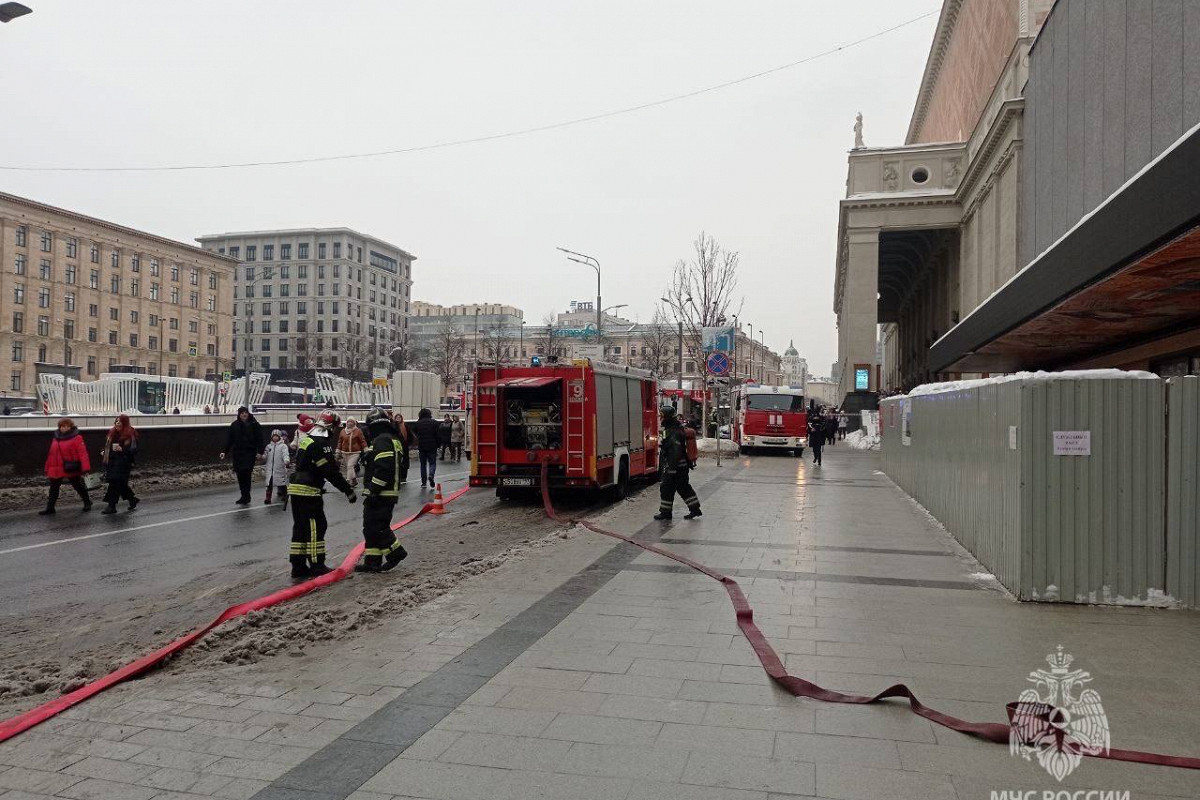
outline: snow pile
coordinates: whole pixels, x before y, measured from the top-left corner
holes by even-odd
[[[715,455],[719,446],[722,454],[736,454],[739,450],[738,446],[728,439],[696,438],[698,451],[702,454]]]
[[[881,438],[877,435],[872,436],[861,430],[856,430],[847,434],[844,441],[851,449],[860,450],[879,450],[881,447]]]
[[[1106,369],[1023,372],[980,379],[963,380],[938,383],[924,384],[915,388],[908,393],[909,397],[937,394],[967,390],[983,386],[1019,381],[1084,380],[1114,379],[1133,380],[1160,379],[1157,375],[1144,371],[1130,371],[1108,368]]]
[[[1114,595],[1109,586],[1105,585],[1099,594],[1094,591],[1076,596],[1076,602],[1083,604],[1097,604],[1136,607],[1175,608],[1179,606],[1179,601],[1161,590],[1152,588],[1147,589],[1145,600],[1137,597],[1127,598],[1119,594]]]

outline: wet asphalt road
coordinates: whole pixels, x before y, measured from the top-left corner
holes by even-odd
[[[11,618],[33,613],[44,614],[57,607],[101,610],[137,597],[169,594],[205,575],[212,575],[214,585],[237,584],[239,578],[275,565],[285,571],[292,514],[278,503],[262,505],[264,486],[256,482],[250,507],[235,506],[237,487],[223,486],[146,496],[135,512],[127,512],[123,503],[117,515],[100,515],[103,505],[97,498],[92,512],[80,513],[78,501],[60,503],[59,513],[51,517],[39,517],[34,509],[0,515],[0,615]],[[325,494],[330,562],[336,564],[361,537],[361,503],[351,505],[335,489]],[[400,520],[433,498],[433,491],[421,490],[412,472],[393,517]],[[466,484],[468,463],[440,464],[438,477],[446,494]]]

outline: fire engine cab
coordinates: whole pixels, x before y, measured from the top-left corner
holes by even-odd
[[[791,449],[799,458],[807,444],[807,413],[802,389],[783,386],[766,386],[754,384],[746,384],[736,389],[734,399],[734,422],[731,433],[732,439],[744,454],[753,448]]]
[[[656,478],[658,429],[656,382],[649,372],[582,359],[567,363],[538,366],[480,366],[476,372],[473,393],[471,487],[496,487],[497,496],[504,500],[520,490],[539,488],[542,464],[548,464],[549,488],[612,489],[622,496],[634,480]]]

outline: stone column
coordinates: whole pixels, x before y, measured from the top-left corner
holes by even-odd
[[[867,364],[870,368],[869,389],[877,390],[875,373],[878,306],[879,228],[853,228],[848,231],[847,263],[846,278],[843,293],[839,335],[841,347],[839,358],[843,365],[843,371],[839,382],[837,403],[841,403],[847,394],[855,390],[855,364]]]

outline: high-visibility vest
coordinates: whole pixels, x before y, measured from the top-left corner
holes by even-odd
[[[369,451],[370,463],[369,473],[371,477],[365,481],[364,495],[389,498],[397,498],[399,494],[400,476],[401,466],[404,450],[402,443],[397,438],[389,437],[389,447],[376,449],[372,441],[372,447]],[[382,467],[387,466],[383,462],[390,460],[390,481],[379,476]]]
[[[296,470],[290,477],[287,491],[290,496],[320,496],[325,482],[323,472],[329,462],[326,443],[320,442],[308,435],[304,435],[297,445],[296,458]]]

